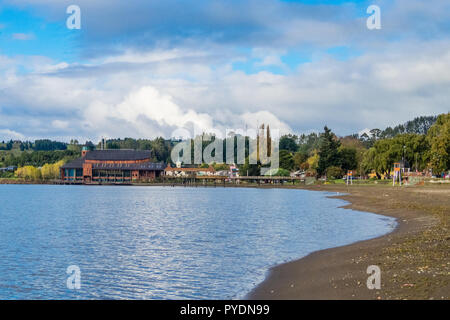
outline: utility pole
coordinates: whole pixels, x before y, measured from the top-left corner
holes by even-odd
[[[416,172],[418,172],[418,164],[417,159],[418,153],[416,153],[415,156],[415,160],[416,164],[415,162]]]
[[[403,163],[404,165],[405,155],[405,151],[406,147],[407,146],[403,145],[403,156],[402,161],[403,159]]]

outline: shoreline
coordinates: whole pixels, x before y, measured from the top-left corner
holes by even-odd
[[[398,268],[389,269],[390,264],[385,261],[395,257],[387,255],[391,247],[410,241],[410,237],[420,236],[422,232],[428,232],[441,224],[440,219],[422,210],[411,210],[402,206],[389,205],[389,201],[374,203],[365,197],[369,193],[387,198],[392,197],[392,192],[422,192],[428,190],[423,187],[414,189],[399,189],[386,187],[325,185],[299,188],[314,191],[342,192],[347,194],[327,197],[343,199],[348,202],[343,208],[374,213],[380,215],[396,218],[397,226],[393,231],[381,236],[372,239],[359,241],[348,245],[330,248],[313,252],[302,258],[275,266],[270,269],[265,280],[247,294],[246,299],[255,300],[295,300],[300,299],[323,300],[330,299],[334,300],[367,299],[450,299],[450,286],[447,273],[447,281],[439,285],[427,284],[423,287],[423,279],[411,270],[406,270],[408,281],[397,281],[393,282],[392,279],[404,280],[399,274],[402,270]],[[366,284],[368,276],[366,270],[369,265],[380,265],[382,286],[380,290],[368,290]],[[444,192],[444,197],[450,195],[450,189],[446,188],[440,189],[430,188]],[[445,270],[449,269],[450,262],[443,260],[444,266]],[[445,239],[444,250],[448,247],[449,238]],[[361,191],[365,188],[370,189]]]

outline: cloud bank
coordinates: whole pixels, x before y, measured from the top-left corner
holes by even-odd
[[[14,135],[30,139],[50,137],[68,141],[72,138],[96,140],[100,137],[169,137],[178,128],[201,128],[205,131],[255,127],[257,123],[267,123],[284,132],[307,132],[321,130],[325,124],[341,135],[353,133],[365,129],[398,124],[418,116],[449,112],[450,95],[450,5],[444,1],[375,1],[382,7],[382,30],[372,32],[365,27],[365,4],[317,5],[267,0],[259,1],[127,1],[81,1],[77,3],[82,9],[83,27],[75,41],[80,52],[79,60],[69,62],[56,57],[27,54],[0,54],[0,138]],[[36,0],[7,0],[8,5],[30,11],[47,21],[64,22],[66,1]]]

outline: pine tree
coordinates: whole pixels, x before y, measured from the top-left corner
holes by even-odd
[[[319,175],[323,175],[328,167],[335,166],[340,166],[339,152],[338,148],[340,147],[340,142],[335,137],[335,136],[327,126],[325,126],[324,129],[325,132],[321,135],[321,139],[319,151],[319,159],[317,171]]]

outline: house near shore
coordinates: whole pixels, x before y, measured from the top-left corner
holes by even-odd
[[[306,172],[303,170],[299,170],[297,171],[291,172],[290,175],[292,177],[297,177],[303,179],[306,177]]]
[[[164,174],[165,164],[161,163],[156,163],[151,161],[151,151],[123,150],[96,150],[90,151],[84,148],[82,152],[82,156],[64,165],[60,169],[61,180],[68,182],[93,183],[117,183],[144,182],[153,180]]]
[[[228,170],[220,170],[215,172],[214,175],[216,176],[232,178],[238,178],[239,176],[239,171],[238,167],[234,164],[232,165],[230,165]]]
[[[230,166],[229,170],[230,174],[230,178],[235,178],[239,177],[239,168],[234,164]]]
[[[230,171],[226,170],[220,170],[215,172],[215,176],[228,177],[230,176]]]
[[[17,170],[17,166],[7,166],[9,167],[4,167],[0,168],[0,172],[13,172]]]

